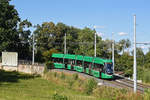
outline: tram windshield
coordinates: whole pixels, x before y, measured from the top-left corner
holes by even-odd
[[[111,63],[106,63],[106,71],[108,74],[112,74],[113,72],[113,64]]]

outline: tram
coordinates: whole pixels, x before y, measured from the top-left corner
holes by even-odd
[[[106,79],[113,79],[113,67],[112,60],[108,59],[104,59],[97,57],[84,56],[80,55],[64,54],[53,53],[52,56],[52,60],[54,64],[54,68],[57,69],[62,69],[71,70],[87,74],[91,75],[97,78]]]

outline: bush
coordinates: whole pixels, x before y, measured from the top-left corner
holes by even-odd
[[[47,61],[46,64],[47,69],[52,69],[54,67],[54,63],[50,61]]]
[[[91,94],[92,93],[94,88],[96,88],[97,84],[96,79],[95,81],[92,77],[92,79],[87,80],[85,84],[85,93],[87,94]]]
[[[60,77],[61,79],[65,79],[65,77],[66,77],[64,73],[62,72]]]
[[[54,72],[54,77],[56,78],[58,76],[57,72]]]
[[[144,100],[150,100],[150,89],[148,89],[144,91]]]
[[[117,100],[115,99],[117,94],[118,95],[119,95],[119,91],[117,91],[117,89],[105,86],[101,86],[96,88],[93,90],[93,95],[97,97],[97,98],[101,98],[105,100]]]
[[[150,71],[144,71],[143,74],[143,81],[147,83],[150,82],[150,73],[149,75]]]
[[[71,89],[74,83],[74,81],[73,80],[69,80],[67,81],[69,89]]]
[[[73,76],[73,80],[78,80],[78,74],[76,73],[71,76]]]
[[[46,62],[52,59],[51,58],[52,53],[57,53],[59,52],[55,49],[49,49],[51,50],[44,51],[42,54],[43,58]]]
[[[52,97],[53,100],[68,100],[67,96],[64,96],[57,93],[55,93]]]

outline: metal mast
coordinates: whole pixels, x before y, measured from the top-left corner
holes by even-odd
[[[112,32],[112,56],[113,68],[113,73],[115,71],[114,69],[115,65],[114,67],[115,64],[114,59],[114,41],[115,43],[114,38],[114,32]]]
[[[96,31],[95,34],[95,52],[94,56],[96,57]]]
[[[64,43],[64,54],[66,54],[66,34],[65,32]]]
[[[133,73],[134,85],[134,92],[135,94],[137,89],[137,85],[136,72],[137,72],[136,69],[137,68],[136,65],[136,15],[134,15],[134,67],[133,65],[134,69],[133,67],[134,75]]]
[[[34,41],[34,32],[33,35],[33,45],[32,54],[33,52],[32,57],[32,65],[34,65],[34,52],[35,48],[34,43],[35,39]]]

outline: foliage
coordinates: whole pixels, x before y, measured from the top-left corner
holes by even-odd
[[[9,4],[9,1],[11,0],[0,0],[0,10],[1,8],[0,13],[0,52],[5,51],[5,50],[8,51],[16,51],[18,42],[19,40],[17,29],[17,24],[20,20],[20,18],[19,18],[17,10],[13,7],[15,6]]]
[[[125,39],[127,40],[123,39],[119,41],[119,51],[122,51],[124,54],[125,50],[125,49],[129,48],[131,45],[131,43],[129,39]]]
[[[73,80],[78,80],[79,77],[77,73],[76,73],[71,76],[73,76]]]
[[[43,54],[43,58],[45,61],[46,62],[51,60],[52,53],[57,53],[59,52],[55,49],[52,49],[48,50],[44,52],[43,52],[42,56]]]
[[[144,70],[143,72],[145,73],[142,73],[142,80],[147,83],[150,83],[150,73],[149,75],[150,71],[150,70]]]
[[[85,84],[85,93],[90,94],[92,93],[94,88],[96,88],[97,84],[97,81],[96,83],[95,79],[92,78],[92,79],[87,80]]]
[[[66,76],[65,75],[62,71],[60,78],[64,80]]]
[[[53,94],[53,95],[52,99],[55,100],[68,100],[67,96],[64,96],[57,93]]]
[[[19,37],[18,50],[17,51],[20,59],[31,60],[31,56],[32,52],[31,54],[32,51],[30,45],[31,47],[30,40],[30,36],[31,32],[29,28],[32,27],[32,23],[27,20],[24,20],[20,22],[19,25],[18,31]]]

